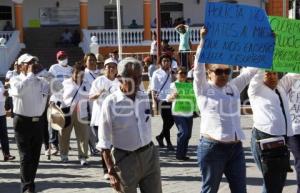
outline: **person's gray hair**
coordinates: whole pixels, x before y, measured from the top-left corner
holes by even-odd
[[[120,75],[122,77],[128,77],[129,75],[128,73],[132,71],[139,70],[143,71],[142,70],[142,65],[140,61],[135,58],[131,57],[129,57],[122,59],[118,64],[118,75]]]

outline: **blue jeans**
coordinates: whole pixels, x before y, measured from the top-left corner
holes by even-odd
[[[176,116],[172,116],[174,117],[174,121],[178,129],[177,138],[177,146],[176,157],[178,158],[182,158],[186,156],[188,148],[188,144],[191,137],[193,122],[193,117]]]
[[[202,189],[201,193],[217,193],[219,186],[223,173],[224,173],[228,181],[231,193],[246,193],[246,171],[245,158],[243,148],[241,142],[228,144],[218,142],[202,137],[198,146],[198,161],[202,175]]]
[[[257,140],[273,137],[275,136],[273,136],[268,134],[260,131],[254,128],[253,128],[252,132],[251,143],[251,147],[254,158],[255,161],[259,169],[263,174],[263,188],[262,193],[281,193],[283,189],[286,180],[287,172],[288,171],[276,170],[271,170],[265,171],[262,166],[261,157],[261,151],[258,144],[257,145]]]

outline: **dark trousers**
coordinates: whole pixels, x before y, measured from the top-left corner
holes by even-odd
[[[193,118],[192,116],[188,117],[180,116],[174,116],[174,120],[177,127],[178,128],[177,139],[176,157],[178,158],[182,158],[186,156],[188,148],[188,144],[191,137],[193,122]]]
[[[9,145],[7,129],[6,116],[4,115],[5,116],[0,116],[0,139],[3,155],[3,156],[8,155],[10,154],[9,149]]]
[[[171,144],[170,135],[170,130],[174,124],[174,121],[171,110],[171,103],[167,102],[162,102],[160,108],[160,114],[163,121],[163,128],[159,136],[161,139],[165,138],[167,143],[167,144]]]
[[[45,150],[49,149],[49,135],[48,128],[47,113],[47,109],[46,109],[41,118],[42,120],[41,119],[41,123],[43,130],[43,140],[45,148]]]
[[[262,172],[263,176],[263,193],[281,193],[285,184],[286,179],[287,175],[287,171],[285,169],[279,168],[285,164],[283,164],[279,165],[275,171],[275,169],[271,170],[265,171],[265,169],[262,165],[261,154],[262,154],[258,144],[257,145],[257,140],[264,139],[272,137],[276,137],[263,132],[262,132],[254,128],[253,128],[252,132],[251,143],[251,147],[254,158],[255,161],[260,171]]]
[[[41,123],[42,119],[41,118],[37,121],[29,117],[19,116],[21,115],[15,115],[14,119],[15,131],[15,136],[18,149],[20,158],[20,166],[21,188],[21,192],[25,192],[28,188],[34,192],[35,186],[34,182],[39,162],[41,148],[43,140],[43,130],[41,127]]]
[[[189,61],[189,56],[188,58],[189,54],[188,52],[180,51],[179,53],[180,61],[180,65],[186,68],[188,72],[189,68],[190,70]]]
[[[288,142],[290,149],[292,152],[294,156],[295,162],[295,168],[297,175],[297,182],[298,186],[297,193],[300,193],[300,135],[295,135],[288,138]]]

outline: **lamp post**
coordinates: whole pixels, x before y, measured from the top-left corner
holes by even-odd
[[[160,9],[160,0],[156,0],[156,26],[157,48],[157,60],[158,62],[161,54],[161,24]]]
[[[286,0],[282,0],[282,7],[283,11],[282,16],[284,17],[288,16],[286,14],[286,9],[287,3],[286,5]]]
[[[118,48],[119,60],[123,59],[122,58],[122,37],[121,32],[122,34],[121,23],[121,15],[120,4],[120,0],[116,0],[117,10],[117,26],[118,30],[117,28],[118,44]]]

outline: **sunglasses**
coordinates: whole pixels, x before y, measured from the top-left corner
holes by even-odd
[[[188,73],[181,71],[176,74],[185,75]]]
[[[231,73],[231,69],[229,68],[227,69],[219,69],[209,70],[215,73],[215,75],[219,76],[224,74],[225,75],[230,75]]]

